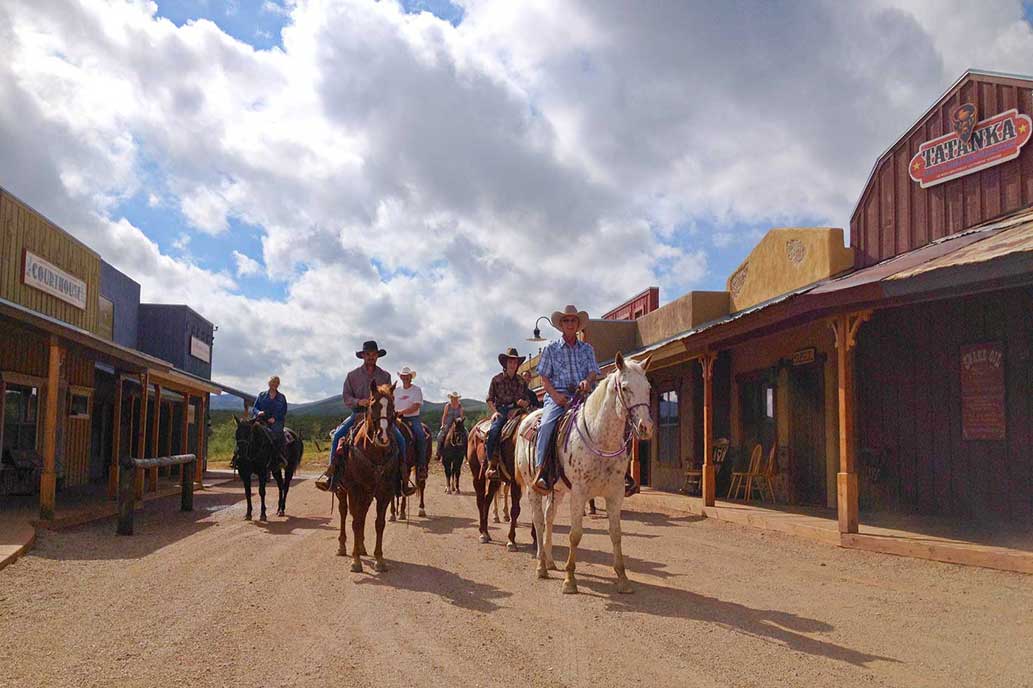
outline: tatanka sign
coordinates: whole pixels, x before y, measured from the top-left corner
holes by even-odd
[[[975,105],[963,104],[953,110],[951,115],[954,131],[922,144],[910,163],[909,170],[911,178],[925,189],[1002,163],[1016,158],[1033,133],[1033,122],[1029,116],[1012,109],[976,123]]]
[[[82,310],[87,310],[87,286],[86,282],[64,271],[42,258],[26,250],[24,254],[23,275],[23,281],[26,285],[43,291]]]

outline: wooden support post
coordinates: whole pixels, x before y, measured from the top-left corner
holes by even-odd
[[[154,390],[155,394],[153,420],[151,431],[151,449],[154,457],[160,456],[161,452],[160,448],[161,396],[162,388],[160,384],[154,384]],[[157,492],[158,474],[159,470],[156,466],[147,471],[147,487],[149,492]]]
[[[179,453],[184,454],[189,453],[189,419],[190,395],[184,392],[183,397],[182,425],[181,430]],[[185,474],[193,477],[194,466],[180,466],[181,474]]]
[[[138,471],[134,470],[131,457],[127,455],[119,458],[118,507],[118,519],[116,532],[120,535],[132,535],[136,495],[135,476]]]
[[[0,373],[0,453],[2,453],[3,447],[5,417],[6,397],[6,383]]]
[[[637,485],[641,485],[641,473],[639,445],[639,440],[633,436],[631,443],[631,474],[633,479]]]
[[[180,464],[181,498],[181,511],[193,511],[193,476],[196,470],[192,468],[197,462],[195,458],[194,462],[187,464]]]
[[[112,450],[108,483],[108,498],[116,498],[118,494],[119,483],[121,443],[123,384],[120,372],[115,370],[115,393],[113,411],[112,436]]]
[[[206,395],[203,394],[199,396],[198,409],[196,420],[198,427],[198,435],[195,468],[195,479],[198,488],[203,488],[203,476],[205,464],[206,450],[206,435],[207,425],[205,420],[206,416]]]
[[[837,505],[839,529],[841,533],[857,533],[859,526],[859,510],[858,483],[855,461],[854,400],[854,371],[853,350],[856,345],[856,335],[861,324],[870,318],[871,311],[836,316],[829,322],[834,332],[837,352],[837,377],[840,466],[837,476]]]
[[[141,390],[139,408],[139,419],[137,429],[137,444],[138,448],[137,458],[146,458],[147,421],[148,393],[150,385],[149,380],[149,373],[145,372],[140,377]],[[134,479],[136,498],[142,500],[144,483],[144,470],[137,467],[134,471]]]
[[[701,492],[705,506],[714,506],[716,499],[716,475],[713,463],[713,371],[717,356],[717,352],[707,352],[699,359],[702,369],[702,375],[704,387],[704,404],[703,415],[704,455]]]
[[[40,518],[46,520],[54,519],[56,491],[56,459],[58,426],[58,415],[61,351],[57,337],[52,335],[49,344],[48,375],[47,379],[46,404],[43,431],[44,435],[43,450],[43,470],[40,480]]]

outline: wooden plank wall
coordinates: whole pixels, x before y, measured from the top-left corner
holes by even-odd
[[[4,298],[94,333],[98,333],[98,297],[100,289],[100,257],[33,210],[0,188],[0,297]],[[24,253],[26,248],[65,271],[85,281],[87,285],[87,309],[84,311],[47,293],[25,285],[22,280]]]
[[[878,312],[861,330],[857,352],[857,428],[860,448],[888,450],[882,474],[874,484],[868,480],[863,457],[859,455],[862,504],[871,509],[955,516],[982,521],[1011,520],[1033,524],[1033,322],[1033,288],[1022,288]],[[964,441],[961,436],[960,346],[985,341],[1002,341],[1005,346],[1007,422],[1006,441]]]
[[[851,217],[851,244],[856,250],[855,267],[864,267],[1026,206],[1033,204],[1033,143],[1028,143],[1017,159],[924,190],[909,178],[908,165],[921,144],[953,130],[949,113],[961,103],[975,103],[980,120],[1013,108],[1024,114],[1033,114],[1033,82],[1011,79],[970,75],[951,92],[889,152],[879,161]]]

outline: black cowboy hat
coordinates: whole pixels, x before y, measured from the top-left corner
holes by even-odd
[[[380,348],[375,340],[365,341],[361,350],[356,352],[357,358],[362,358],[364,353],[370,352],[374,352],[378,354],[378,357],[382,358],[386,356],[387,354],[386,350]]]
[[[526,356],[520,356],[515,348],[509,347],[507,351],[498,355],[498,359],[503,368],[505,368],[507,359],[514,358],[519,361],[518,366],[522,364],[526,360]]]

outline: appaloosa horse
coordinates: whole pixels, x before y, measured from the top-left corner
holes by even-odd
[[[265,489],[271,469],[278,486],[278,497],[277,516],[284,516],[287,496],[294,472],[300,464],[303,452],[303,443],[300,437],[292,430],[285,428],[285,434],[289,434],[285,448],[286,468],[282,467],[275,455],[276,450],[272,433],[265,425],[256,419],[239,419],[234,417],[236,424],[235,437],[234,464],[244,485],[247,502],[246,520],[251,520],[253,511],[252,505],[251,478],[253,474],[258,477],[261,506],[260,521],[266,521]]]
[[[426,516],[425,503],[425,495],[432,441],[428,426],[424,423],[420,423],[427,438],[423,457],[417,457],[415,439],[408,425],[400,422],[399,427],[407,443],[403,468],[405,480],[415,471],[415,483],[419,493],[419,501],[418,514],[421,518]],[[408,516],[407,508],[408,504],[408,496],[403,495],[393,500],[390,509],[390,521],[407,520]]]
[[[354,538],[351,571],[360,573],[363,569],[360,555],[366,554],[364,539],[366,515],[372,502],[376,500],[374,571],[387,571],[382,548],[387,509],[394,498],[402,459],[393,431],[395,416],[393,396],[395,385],[377,386],[371,382],[369,403],[363,420],[359,421],[350,436],[344,440],[351,444],[336,492],[340,502],[339,510],[341,521],[338,556],[347,556],[345,518],[350,508]]]
[[[640,364],[626,360],[618,353],[615,359],[615,370],[602,380],[574,412],[573,423],[566,438],[557,443],[557,460],[570,485],[557,481],[551,494],[544,497],[531,490],[529,494],[534,530],[537,534],[537,573],[540,578],[548,578],[548,569],[556,569],[552,554],[552,534],[555,512],[566,492],[570,491],[570,542],[563,593],[578,593],[575,575],[577,548],[581,539],[585,503],[592,497],[604,497],[613,549],[618,593],[629,593],[633,591],[627,578],[621,546],[621,510],[625,492],[624,478],[628,460],[628,449],[633,437],[646,440],[652,436],[653,422],[649,412],[650,386],[645,374],[648,358]],[[534,463],[535,447],[524,435],[540,412],[536,411],[524,419],[517,434],[516,459],[517,481],[523,485],[532,485],[535,476]]]
[[[468,437],[464,417],[458,415],[449,426],[439,448],[439,458],[442,462],[447,482],[446,494],[460,494],[459,481],[463,461],[466,457]]]
[[[510,524],[506,548],[514,552],[517,548],[515,537],[517,520],[520,513],[521,487],[515,479],[514,458],[515,435],[501,441],[499,446],[500,460],[500,477],[489,481],[485,475],[488,460],[486,454],[486,427],[482,433],[475,427],[468,440],[467,457],[472,476],[479,515],[480,543],[487,543],[491,541],[488,529],[488,513],[497,492],[501,487],[509,489],[511,498],[509,520]],[[484,420],[479,425],[490,421]]]

